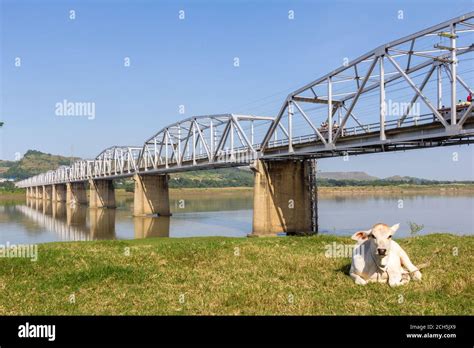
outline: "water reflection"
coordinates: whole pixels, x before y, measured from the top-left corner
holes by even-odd
[[[115,209],[90,209],[89,213],[90,225],[90,233],[91,239],[95,240],[102,239],[115,239],[115,213],[116,215]]]
[[[0,243],[39,243],[55,241],[82,240],[123,239],[158,237],[228,236],[243,237],[252,231],[253,197],[251,191],[190,192],[180,191],[171,193],[170,202],[173,217],[133,217],[133,195],[116,196],[117,209],[92,209],[83,205],[71,207],[65,204],[36,199],[0,201]],[[392,195],[340,194],[333,195],[321,194],[319,202],[319,220],[321,233],[349,236],[358,230],[363,230],[380,221],[392,224],[401,222],[401,227],[397,234],[399,238],[410,235],[409,222],[414,222],[425,227],[419,234],[442,232],[474,235],[474,200],[472,194],[419,194],[397,193]]]
[[[84,205],[68,205],[63,202],[53,202],[44,200],[28,198],[25,205],[20,205],[16,206],[16,210],[20,212],[25,216],[43,229],[53,232],[60,240],[80,241],[83,240],[105,240],[116,239],[116,209],[91,209]],[[134,217],[133,220],[135,238],[162,237],[169,237],[170,221],[170,217]]]
[[[137,239],[153,237],[170,237],[170,217],[163,216],[158,218],[150,217],[134,217],[134,237]]]
[[[57,218],[53,217],[52,212],[50,215],[46,214],[43,208],[45,205],[35,201],[32,208],[30,204],[17,206],[16,209],[39,226],[41,228],[54,233],[58,238],[58,240],[90,240],[88,231],[85,225],[85,214],[83,219],[79,216],[82,214],[77,214],[74,212],[67,211],[66,215]],[[51,203],[51,212],[53,211]],[[59,206],[56,211],[60,210]],[[73,210],[73,208],[69,208],[69,210]]]

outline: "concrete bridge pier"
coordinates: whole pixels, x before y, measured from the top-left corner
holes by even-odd
[[[168,175],[144,175],[136,174],[134,177],[135,184],[134,201],[134,216],[145,216],[150,215],[171,216],[169,202]]]
[[[66,202],[68,205],[87,204],[87,196],[85,184],[84,182],[74,182],[72,183],[67,183],[66,186]]]
[[[314,231],[313,226],[313,212],[311,178],[311,170],[310,161],[294,160],[268,161],[257,160],[252,167],[255,175],[254,192],[253,235],[273,235],[284,232],[289,234],[296,233],[310,233]]]
[[[89,199],[89,208],[115,208],[115,193],[113,184],[113,180],[89,180],[89,186],[90,190]]]
[[[43,185],[42,188],[43,193],[42,198],[46,200],[51,200],[52,198],[52,185]]]
[[[52,200],[56,202],[66,202],[66,184],[53,184],[52,187]]]

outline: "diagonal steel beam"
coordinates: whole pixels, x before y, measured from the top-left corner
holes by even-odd
[[[406,111],[405,111],[403,116],[399,119],[398,123],[398,127],[400,127],[410,112],[414,104],[417,100],[419,96],[416,92],[416,94],[410,102],[408,106]],[[437,66],[433,65],[427,73],[425,77],[420,86],[419,90],[422,91],[426,85],[433,73]]]
[[[414,90],[428,107],[438,119],[445,127],[449,126],[445,119],[444,119],[438,111],[430,102],[427,97],[423,95],[423,94],[420,90],[411,79],[403,70],[393,58],[388,54],[386,56],[395,68],[403,77],[407,82]]]
[[[303,117],[307,122],[313,130],[315,133],[321,140],[324,144],[328,144],[326,140],[315,126],[311,121],[304,111],[302,109],[299,104],[295,101],[293,101],[294,104],[297,108]]]
[[[234,115],[232,115],[232,119],[234,120],[234,123],[237,128],[238,135],[240,133],[244,140],[250,148],[252,152],[256,153],[255,149],[254,149],[253,145],[249,140],[245,133],[240,124]]]
[[[189,129],[187,135],[185,139],[185,141],[181,155],[178,165],[181,166],[183,161],[184,156],[186,152],[190,137],[191,137],[192,131],[192,127],[189,127]]]
[[[226,142],[228,136],[231,123],[231,119],[229,119],[225,127],[215,151],[212,157],[213,157],[213,162],[215,161],[219,152],[225,143],[225,140]]]
[[[195,122],[196,127],[197,129],[198,135],[205,148],[205,150],[207,154],[209,160],[211,161],[211,154],[206,141],[204,138],[200,128],[197,122]]]
[[[474,104],[472,101],[468,108],[464,113],[462,117],[460,119],[458,123],[461,127],[462,126],[469,116],[473,109]]]
[[[353,113],[354,112],[350,112],[350,115],[355,121],[362,129],[365,133],[369,133],[368,132],[364,126],[364,125],[361,124],[359,120]],[[342,107],[347,111],[347,109],[343,103]]]
[[[269,142],[275,131],[276,127],[278,127],[280,124],[281,119],[288,105],[288,99],[287,99],[282,106],[277,116],[274,121],[273,121],[262,142],[261,148],[261,152],[264,152]],[[288,136],[288,134],[286,131],[286,135]]]
[[[343,119],[333,139],[333,144],[335,144],[341,133],[343,128],[344,128],[346,123],[356,104],[374,68],[379,58],[377,56],[373,61],[369,68],[365,78],[364,79],[352,102]]]

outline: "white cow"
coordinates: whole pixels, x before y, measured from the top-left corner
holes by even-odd
[[[390,227],[385,224],[380,223],[375,225],[370,230],[357,232],[351,237],[358,242],[354,249],[350,271],[350,275],[357,285],[364,285],[370,282],[388,282],[391,287],[403,285],[409,282],[410,276],[415,280],[421,280],[422,276],[420,271],[410,260],[408,256],[398,243],[392,240],[392,235],[399,229],[399,224]]]

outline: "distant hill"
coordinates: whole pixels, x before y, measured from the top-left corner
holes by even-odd
[[[407,182],[426,181],[431,181],[427,179],[418,178],[409,176],[405,176],[395,175],[396,176],[391,176],[383,179],[383,180],[388,181],[394,181],[401,182],[399,181]]]
[[[77,160],[79,158],[62,157],[64,156],[49,154],[34,150],[28,150],[20,161],[0,161],[0,177],[8,178],[23,179],[46,171],[55,169],[62,165],[69,165],[73,161]]]
[[[0,177],[1,175],[1,174],[6,172],[11,167],[16,163],[13,161],[8,161],[0,160]]]
[[[379,180],[379,178],[374,176],[372,176],[364,172],[356,171],[352,171],[354,172],[322,172],[318,173],[318,178],[320,179],[343,180],[360,180],[364,181]]]

